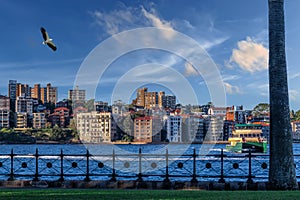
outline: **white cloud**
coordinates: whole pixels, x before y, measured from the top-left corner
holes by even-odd
[[[196,70],[191,63],[187,62],[185,64],[185,68],[184,75],[187,76],[196,76],[200,74],[196,71]]]
[[[241,93],[240,88],[238,86],[234,86],[226,82],[223,82],[223,83],[225,87],[226,93],[231,94],[236,94]]]
[[[246,38],[248,39],[241,41],[239,41],[237,45],[238,45],[238,49],[233,49],[229,64],[236,63],[242,70],[247,71],[252,73],[258,71],[260,71],[268,69],[268,50],[262,43],[258,43],[253,40],[249,37]]]
[[[291,79],[299,78],[300,77],[300,73],[294,73],[296,74],[291,74],[290,76],[290,80]]]
[[[238,75],[222,75],[223,79],[223,81],[225,81],[236,80],[240,78]]]
[[[296,90],[289,90],[289,99],[292,101],[297,101],[299,98],[299,92]]]
[[[94,19],[96,24],[103,28],[108,34],[112,35],[124,30],[125,29],[127,24],[135,25],[137,22],[136,10],[131,7],[127,7],[122,9],[118,10],[111,11],[110,13],[106,13],[98,11],[95,11],[91,13],[91,14]]]
[[[174,29],[171,22],[162,19],[157,16],[156,11],[153,7],[148,11],[143,7],[127,7],[123,5],[120,8],[107,13],[98,11],[91,12],[91,15],[94,19],[96,24],[103,29],[110,35],[118,33],[122,31],[140,27],[145,27],[152,26],[163,29],[167,29],[169,31],[164,33],[166,38],[169,39],[173,36]]]

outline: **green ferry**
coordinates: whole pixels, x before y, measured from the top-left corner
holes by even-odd
[[[226,145],[226,150],[233,152],[240,153],[245,152],[249,152],[249,151],[257,153],[266,153],[267,151],[267,142],[263,136],[262,133],[261,125],[257,124],[236,124],[232,133],[232,136],[228,139],[229,145]]]

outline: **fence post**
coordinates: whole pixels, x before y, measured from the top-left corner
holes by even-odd
[[[86,159],[86,176],[84,180],[85,181],[90,181],[89,172],[89,156],[90,158],[89,150],[87,150],[86,157],[87,161]]]
[[[35,176],[33,180],[34,181],[38,181],[39,180],[38,175],[39,177],[38,172],[38,150],[36,147],[35,160]]]
[[[137,181],[143,181],[142,174],[142,162],[141,164],[142,160],[141,161],[142,157],[141,148],[139,148],[139,156],[138,154],[139,160],[139,170],[138,177]]]
[[[166,159],[166,172],[164,182],[170,182],[169,178],[169,174],[168,161],[168,157],[169,157],[168,153],[168,149],[166,147],[165,161]]]
[[[225,183],[224,174],[224,156],[223,147],[221,150],[221,171],[220,178],[218,182],[221,183]]]
[[[248,160],[249,164],[249,169],[247,183],[253,183],[252,176],[252,170],[251,157],[252,157],[251,153],[251,149],[249,149],[249,153],[248,158],[249,156],[249,162]]]
[[[197,176],[196,173],[196,150],[197,149],[193,148],[193,177],[191,181],[191,182],[193,185],[198,183],[198,181],[196,177]]]
[[[113,171],[112,174],[112,179],[111,177],[110,181],[116,181],[115,165],[115,151],[113,148],[112,160],[113,158],[112,163],[113,170],[112,168]]]
[[[10,172],[11,170],[10,174],[10,178],[9,176],[8,181],[13,181],[14,179],[14,168],[13,170],[14,167],[13,162],[14,152],[13,154],[13,149],[11,149],[11,155],[10,153],[11,163],[11,168]]]
[[[63,154],[63,150],[61,149],[60,157],[61,163],[61,170],[60,177],[58,181],[62,181],[60,182],[64,181],[64,177],[63,164],[63,159],[64,155]]]

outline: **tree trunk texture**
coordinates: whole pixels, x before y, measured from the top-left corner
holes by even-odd
[[[287,72],[285,49],[285,35],[284,12],[284,0],[268,0],[269,10],[269,71],[270,115],[270,156],[269,179],[270,188],[283,190],[290,189],[298,189],[298,184],[297,184],[293,154],[293,141],[290,120],[289,97],[288,93]]]

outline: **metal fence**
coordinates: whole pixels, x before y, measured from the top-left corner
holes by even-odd
[[[237,180],[250,183],[258,181],[267,181],[268,177],[269,158],[269,154],[255,154],[250,152],[241,154],[229,154],[224,152],[223,149],[218,154],[206,155],[198,155],[194,149],[192,154],[177,155],[175,154],[169,154],[167,148],[164,154],[152,154],[142,153],[141,148],[138,153],[126,154],[116,154],[114,150],[111,154],[91,155],[87,149],[86,154],[64,154],[63,149],[59,154],[53,155],[43,154],[39,154],[38,148],[34,154],[14,154],[13,148],[10,154],[0,154],[0,179],[5,180],[56,180],[60,181],[69,180],[83,180],[87,181],[94,180],[109,180],[113,181],[120,180],[136,180],[140,181],[159,180],[167,182],[181,180],[195,183],[199,181],[208,181],[229,182]],[[300,163],[299,155],[295,155],[295,160],[296,170]],[[297,178],[299,178],[299,172],[297,169]]]

